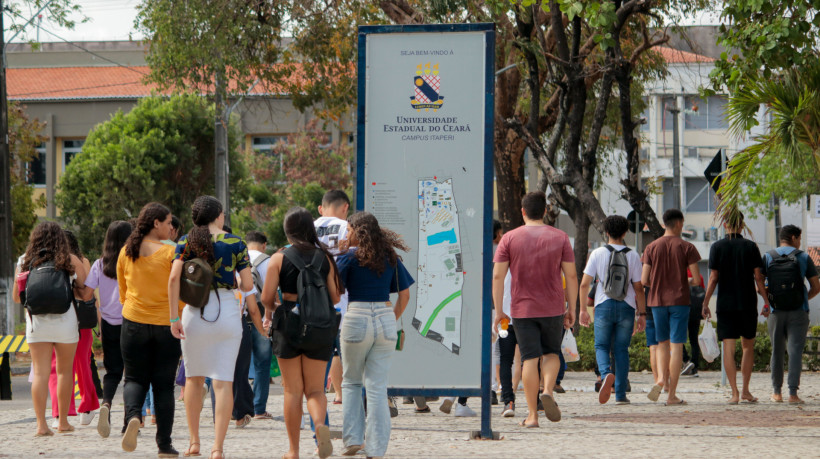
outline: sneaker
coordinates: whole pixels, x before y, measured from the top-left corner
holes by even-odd
[[[158,455],[158,457],[163,458],[179,457],[179,452],[169,445],[170,446],[159,448]]]
[[[553,391],[556,393],[560,393],[562,394],[566,392],[564,388],[559,384],[556,384],[554,387]]]
[[[629,380],[627,380],[627,382],[625,392],[630,393],[631,391],[631,384]]]
[[[90,411],[92,412],[87,412],[81,413],[80,420],[81,425],[90,425],[96,415],[96,411]]]
[[[132,452],[136,449],[137,445],[137,437],[139,433],[140,421],[137,417],[132,417],[129,421],[123,436],[121,445],[123,450],[127,452]]]
[[[596,393],[600,392],[600,390],[602,383],[602,379],[601,381],[600,379],[595,382],[594,389]]]
[[[391,418],[394,418],[398,416],[398,411],[397,406],[396,406],[394,397],[392,397],[388,396],[388,404]]]
[[[609,400],[612,394],[612,391],[615,380],[615,375],[612,373],[607,373],[604,378],[602,385],[599,392],[599,404],[605,404]]]
[[[100,409],[98,421],[97,430],[99,434],[102,438],[107,438],[110,434],[110,408],[107,404],[103,404]]]
[[[53,429],[59,429],[59,419],[60,418],[56,417],[54,419],[53,417],[52,428]]]
[[[697,369],[694,369],[690,376],[694,378],[700,377],[699,376]]]
[[[498,405],[499,403],[496,391],[491,391],[491,405]]]
[[[695,365],[694,363],[690,361],[685,364],[683,369],[681,373],[681,376],[688,376],[692,375],[694,370],[695,370]]]
[[[624,398],[622,399],[616,399],[616,405],[626,405],[631,404],[631,402],[628,398]]]
[[[446,414],[450,414],[452,407],[456,400],[455,397],[446,397],[442,402],[439,407],[440,411]]]
[[[462,405],[457,403],[453,414],[457,417],[473,417],[478,416],[476,412],[466,405]]]
[[[411,397],[406,396],[402,398],[402,404],[407,405],[412,405],[414,402],[412,397]]]
[[[508,402],[505,406],[504,410],[502,413],[502,417],[514,417],[515,411],[515,407],[514,402]]]

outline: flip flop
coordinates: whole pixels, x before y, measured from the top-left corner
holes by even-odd
[[[518,423],[519,426],[527,428],[538,428],[541,426],[538,424],[528,424],[527,425],[526,420],[523,420]]]
[[[189,446],[183,454],[184,457],[197,457],[201,456],[201,452],[197,451],[198,452],[191,452],[191,449],[196,445],[198,450],[201,445],[197,442],[194,442],[189,444]]]
[[[333,448],[330,437],[330,432],[328,426],[324,425],[316,426],[315,432],[316,440],[318,448],[318,455],[320,459],[324,459],[332,455],[333,451]]]
[[[558,406],[553,397],[548,394],[542,394],[539,398],[544,408],[547,419],[553,422],[557,422],[561,420],[561,412]]]
[[[801,405],[805,404],[805,401],[801,399],[799,399],[795,401],[789,400],[789,405]]]
[[[664,406],[679,406],[688,405],[688,404],[685,400],[681,399],[680,400],[678,403],[674,403],[664,402]]]
[[[771,401],[777,403],[783,403],[783,401],[782,397],[779,399],[776,398],[772,395],[770,398]]]
[[[661,393],[663,389],[661,385],[657,384],[653,385],[650,391],[647,395],[648,399],[654,402],[657,402]]]
[[[751,404],[755,404],[759,401],[757,397],[753,397],[752,399],[742,399],[741,401],[742,403]]]
[[[50,430],[46,431],[48,432],[42,433],[37,433],[36,432],[35,437],[47,437],[54,436],[54,432]]]
[[[70,426],[66,429],[57,429],[57,433],[62,433],[60,434],[66,433],[70,433],[75,431],[75,428],[72,426]]]
[[[737,405],[740,403],[737,401],[728,401],[727,404],[730,405]]]

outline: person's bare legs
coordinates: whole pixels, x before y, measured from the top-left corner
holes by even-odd
[[[671,356],[670,347],[670,340],[661,342],[657,345],[656,354],[656,359],[658,370],[658,377],[656,380],[656,384],[662,387],[667,387],[666,383],[669,379],[669,372]]]
[[[650,358],[650,365],[653,378],[656,383],[660,378],[659,370],[659,366],[657,361],[658,357],[657,345],[649,346]]]
[[[223,451],[224,440],[226,435],[232,414],[233,404],[232,381],[212,380],[212,388],[215,398],[215,436],[212,451]]]
[[[734,339],[723,339],[723,364],[727,379],[730,385],[732,393],[731,397],[727,403],[736,404],[740,401],[740,394],[737,385],[736,378],[737,370],[735,358],[736,340]]]
[[[754,345],[755,339],[741,338],[742,354],[741,369],[743,384],[743,388],[741,398],[748,401],[756,401],[757,399],[751,394],[749,389],[750,385],[750,381],[754,365]]]
[[[289,451],[282,457],[286,459],[295,459],[299,457],[299,449],[300,427],[302,415],[302,398],[304,391],[302,376],[302,361],[301,356],[288,359],[279,358],[278,361],[282,376],[282,383],[284,391],[284,405],[283,409],[289,444]]]
[[[331,363],[330,376],[332,385],[335,393],[334,402],[342,402],[342,388],[341,386],[343,378],[343,371],[342,364],[340,356],[334,356]]]
[[[59,431],[73,430],[73,428],[68,422],[68,415],[70,400],[73,395],[74,384],[73,363],[77,345],[76,341],[75,343],[54,343],[56,357],[57,387],[59,418]]]
[[[542,369],[542,379],[544,382],[543,394],[547,394],[553,397],[553,391],[556,379],[560,369],[560,360],[557,354],[548,354],[542,357],[541,367]]]
[[[683,360],[683,343],[670,343],[667,341],[667,345],[671,347],[671,352],[667,353],[669,365],[668,363],[667,373],[669,381],[667,404],[675,404],[680,403],[681,400],[676,396],[676,390],[682,368]]]
[[[204,405],[202,397],[202,392],[204,388],[205,377],[187,377],[185,387],[188,396],[184,398],[184,402],[186,413],[186,417],[189,433],[189,447],[186,452],[193,453],[199,453],[201,449],[199,432],[201,412]]]
[[[522,380],[522,364],[520,352],[518,345],[516,345],[515,350],[513,366],[513,374],[512,378],[513,390],[514,392],[518,391],[519,386]]]
[[[538,416],[537,405],[539,393],[539,378],[538,366],[539,358],[533,358],[524,361],[523,365],[522,378],[524,386],[524,390],[525,398],[527,403],[528,415],[524,422],[526,426],[538,426]]]
[[[50,376],[52,351],[53,343],[30,343],[29,347],[32,360],[33,370],[34,375],[31,386],[32,400],[37,422],[37,434],[43,435],[47,435],[51,432],[45,418],[45,413],[48,394],[48,380]]]
[[[303,392],[306,398],[308,411],[315,425],[319,425],[324,424],[326,416],[327,406],[327,400],[324,389],[324,377],[327,366],[327,362],[308,358],[302,354],[301,361]]]

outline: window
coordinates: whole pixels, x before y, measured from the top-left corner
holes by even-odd
[[[31,184],[37,187],[44,187],[46,184],[46,179],[47,175],[46,170],[46,166],[47,154],[45,144],[43,142],[36,150],[36,155],[31,162],[26,163],[26,180],[28,184]]]
[[[648,98],[644,98],[643,101],[645,105],[644,109],[641,115],[641,121],[644,121],[640,125],[640,132],[648,132],[650,127],[650,106]]]
[[[663,211],[674,208],[676,207],[675,202],[675,189],[673,186],[673,178],[663,178]]]
[[[277,156],[274,150],[277,145],[282,144],[288,144],[288,135],[272,135],[268,136],[252,137],[252,147],[254,151],[264,153],[270,156]],[[280,168],[279,173],[283,175],[283,159],[281,155],[278,155],[279,157]]]
[[[685,97],[685,103],[684,128],[688,130],[724,130],[728,128],[728,124],[725,118],[725,111],[726,101],[725,97],[717,96],[713,96],[706,99],[701,99],[696,96]]]
[[[62,171],[64,172],[66,168],[76,155],[80,153],[84,144],[85,140],[63,140],[63,160]]]
[[[687,147],[686,156],[690,158],[698,158],[698,148],[696,147]]]
[[[649,149],[647,148],[640,148],[639,151],[639,159],[642,160],[648,160],[649,158]]]
[[[669,109],[677,106],[677,101],[675,97],[663,97],[661,106],[662,108],[663,130],[672,130],[674,121],[673,118],[673,114],[669,112]]]
[[[715,209],[715,196],[714,192],[705,178],[694,177],[685,179],[685,203],[684,207],[686,212],[713,212]]]

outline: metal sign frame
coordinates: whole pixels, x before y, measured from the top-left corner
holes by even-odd
[[[413,33],[450,33],[483,32],[485,39],[484,110],[484,176],[483,185],[484,203],[483,210],[484,214],[482,246],[483,256],[482,291],[482,329],[480,386],[472,389],[406,388],[389,388],[389,396],[454,396],[481,397],[481,430],[473,435],[485,438],[493,438],[491,427],[491,335],[490,330],[492,326],[492,233],[494,165],[493,161],[494,145],[493,141],[494,117],[495,51],[495,25],[491,23],[475,23],[470,24],[389,25],[360,26],[358,34],[358,82],[357,137],[356,149],[357,155],[356,207],[358,211],[364,210],[365,194],[365,138],[367,67],[367,37],[372,34]]]

